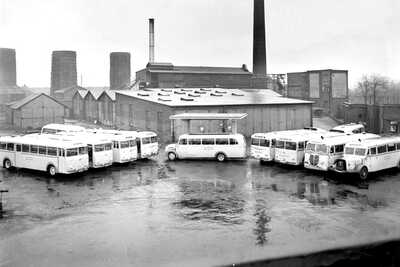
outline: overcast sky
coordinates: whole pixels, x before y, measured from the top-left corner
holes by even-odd
[[[127,51],[131,53],[132,74],[145,66],[148,60],[148,17],[155,17],[155,59],[160,62],[170,62],[177,65],[236,66],[246,63],[251,71],[252,61],[252,0],[59,0],[0,0],[0,47],[16,48],[17,57],[17,80],[19,85],[38,86],[50,86],[51,51],[56,50],[77,50],[78,77],[83,76],[83,86],[109,85],[109,53],[113,51]],[[283,73],[326,68],[349,69],[350,87],[365,73],[381,73],[399,81],[400,67],[400,15],[400,1],[396,0],[266,0],[267,34],[267,63],[268,73]]]

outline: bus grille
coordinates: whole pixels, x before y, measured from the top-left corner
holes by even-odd
[[[318,165],[319,159],[319,155],[310,155],[310,164],[314,166]]]

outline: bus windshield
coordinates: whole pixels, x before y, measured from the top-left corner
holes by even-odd
[[[366,153],[366,149],[362,148],[356,148],[355,151],[355,155],[362,156],[364,156]]]
[[[327,154],[328,152],[328,147],[326,145],[322,144],[318,144],[317,146],[316,144],[316,152],[323,153],[323,154]]]
[[[285,142],[285,149],[290,150],[296,150],[297,145],[296,142]]]
[[[308,143],[306,149],[306,150],[311,151],[313,151],[314,153],[316,145],[312,143]]]
[[[354,154],[354,151],[355,149],[351,147],[346,147],[345,149],[345,153],[346,155],[350,155]]]
[[[284,141],[276,140],[276,148],[280,149],[284,148]]]

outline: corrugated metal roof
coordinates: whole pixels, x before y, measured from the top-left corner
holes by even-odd
[[[196,73],[201,74],[199,73],[214,74],[237,74],[252,75],[252,73],[248,71],[245,67],[222,67],[200,66],[175,66],[171,63],[150,63],[146,65],[146,69],[140,70],[141,71],[146,70],[150,72],[157,73]]]
[[[169,106],[211,106],[234,105],[248,105],[299,104],[310,104],[314,102],[283,97],[274,91],[265,89],[255,90],[228,89],[214,88],[175,88],[151,89],[147,88],[147,89],[136,91],[116,91],[116,93],[127,96],[164,105]]]
[[[245,113],[181,113],[183,114],[178,114],[170,116],[169,119],[178,119],[189,120],[187,119],[196,120],[205,120],[212,119],[216,120],[231,119],[239,120],[244,118],[249,114]]]

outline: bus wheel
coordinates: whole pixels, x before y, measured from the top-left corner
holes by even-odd
[[[54,165],[49,165],[47,169],[48,174],[51,176],[55,176],[56,174],[56,169]]]
[[[366,180],[368,176],[368,171],[367,167],[363,166],[365,167],[362,167],[360,171],[359,176],[361,180]]]
[[[218,153],[216,156],[217,161],[221,162],[225,161],[225,157],[226,158],[225,154],[221,153]]]
[[[6,169],[10,169],[12,166],[11,161],[9,159],[5,159],[3,163],[3,167]]]
[[[176,158],[176,154],[173,152],[169,152],[168,154],[168,158],[170,161],[174,161]]]

